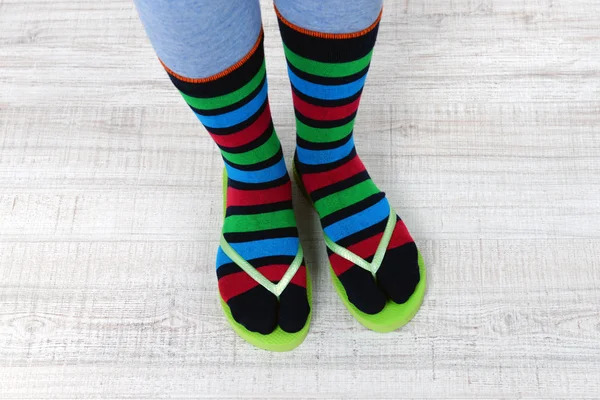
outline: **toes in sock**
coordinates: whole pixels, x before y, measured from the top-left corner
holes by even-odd
[[[307,297],[307,291],[306,287],[301,286],[302,279],[298,279],[298,284],[291,282],[281,294],[279,298],[279,325],[281,329],[289,333],[294,333],[299,331],[304,327],[310,311],[310,306]],[[299,270],[297,274],[306,274],[301,270]],[[302,266],[301,269],[306,267]]]
[[[268,334],[274,331],[277,325],[278,301],[276,296],[260,285],[258,285],[253,288],[241,294],[230,299],[227,303],[235,320],[250,331],[264,334]]]
[[[383,310],[387,300],[385,295],[375,282],[371,273],[355,265],[340,275],[338,277],[346,292],[349,301],[361,311],[367,314],[376,314]]]
[[[417,249],[415,243],[411,242],[396,248],[388,249],[380,267],[376,274],[378,283],[380,287],[392,301],[398,304],[403,304],[410,298],[420,280]]]

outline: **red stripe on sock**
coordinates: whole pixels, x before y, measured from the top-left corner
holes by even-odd
[[[244,272],[238,272],[231,274],[227,275],[218,280],[218,285],[220,294],[222,298],[225,302],[232,298],[253,288],[259,284],[248,275]]]
[[[220,294],[225,303],[230,299],[251,289],[259,284],[246,273],[242,271],[227,275],[218,280],[218,285]],[[273,282],[277,282],[281,280],[288,269],[290,265],[280,264],[275,264],[257,268],[259,272],[268,279]],[[290,282],[301,287],[306,288],[306,268],[303,264],[298,270]]]
[[[401,246],[405,244],[414,242],[414,241],[407,228],[402,220],[398,220],[396,223],[395,228],[389,243],[388,249],[392,249]]]
[[[302,175],[302,180],[307,191],[311,193],[316,190],[344,180],[364,171],[365,167],[361,160],[358,156],[356,156],[343,165],[330,171],[315,173],[310,173]]]
[[[351,252],[364,259],[368,258],[374,255],[383,235],[383,231],[371,237],[347,247]],[[389,250],[413,241],[406,227],[402,221],[397,221],[395,228],[387,248]],[[352,262],[334,253],[332,253],[329,258],[332,267],[337,276],[342,274],[354,265]]]
[[[247,206],[267,204],[291,200],[291,182],[287,181],[285,184],[272,188],[260,190],[242,190],[229,187],[227,189],[227,206]]]
[[[296,273],[290,282],[291,283],[303,288],[307,289],[307,274],[306,267],[305,265],[301,265],[301,266]]]
[[[294,106],[300,113],[308,118],[315,120],[324,121],[340,120],[349,116],[357,110],[360,102],[360,97],[351,103],[343,106],[333,107],[326,107],[313,105],[301,99],[294,93],[293,96],[293,100]]]
[[[281,280],[287,271],[289,267],[288,265],[271,265],[267,266],[261,267],[257,269],[268,279],[273,282],[277,282]],[[301,287],[306,288],[306,267],[302,264],[290,282],[296,285]]]
[[[383,234],[382,232],[348,247],[349,250],[361,258],[368,258],[374,254]],[[354,265],[352,262],[342,257],[335,253],[332,253],[329,258],[332,267],[337,276],[342,274]]]
[[[238,132],[224,135],[218,135],[209,132],[214,141],[219,145],[227,147],[236,147],[244,145],[253,141],[266,131],[269,126],[271,119],[270,107],[268,105],[256,121],[246,128]]]

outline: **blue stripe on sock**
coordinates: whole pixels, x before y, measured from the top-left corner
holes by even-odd
[[[328,237],[335,242],[369,227],[381,221],[389,216],[390,210],[389,204],[386,198],[383,198],[382,200],[368,208],[360,212],[350,216],[327,227],[324,230]]]
[[[230,112],[218,115],[208,116],[202,115],[195,113],[197,117],[208,130],[211,128],[227,128],[238,124],[246,120],[256,113],[264,103],[266,101],[268,92],[267,82],[265,81],[261,90],[250,102],[239,108]]]
[[[303,148],[298,145],[296,149],[299,161],[305,164],[316,165],[335,162],[349,155],[354,147],[354,142],[352,137],[348,142],[343,145],[333,149],[323,150],[312,150]]]
[[[299,248],[299,239],[296,237],[290,237],[288,238],[284,238],[266,239],[254,241],[237,243],[230,243],[233,249],[245,260],[251,260],[257,258],[273,256],[296,256]],[[222,265],[233,262],[224,252],[220,246],[217,255],[217,269]]]
[[[285,162],[282,157],[281,160],[276,164],[261,170],[251,171],[240,170],[233,167],[226,162],[225,165],[228,177],[236,181],[246,183],[263,183],[272,181],[283,177],[287,172]]]
[[[355,81],[347,84],[339,85],[322,85],[309,82],[297,76],[288,68],[290,80],[294,87],[305,95],[319,99],[326,100],[337,100],[346,98],[354,95],[361,90],[364,85],[366,79],[366,75]]]

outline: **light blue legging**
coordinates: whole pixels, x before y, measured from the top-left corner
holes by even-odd
[[[192,78],[205,78],[216,74],[230,67],[246,55],[256,42],[261,30],[261,18],[259,0],[134,0],[138,13],[150,40],[159,58],[171,70],[185,77]],[[275,4],[283,17],[298,26],[319,32],[334,33],[347,33],[356,32],[368,27],[376,20],[381,9],[383,0],[276,0]]]

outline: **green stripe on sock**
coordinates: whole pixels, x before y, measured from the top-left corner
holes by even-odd
[[[335,193],[334,193],[319,200],[314,204],[321,218],[322,218],[334,212],[352,205],[370,196],[380,192],[373,182],[369,179],[346,189]]]
[[[353,120],[342,126],[330,128],[314,128],[307,125],[296,119],[297,134],[301,138],[308,141],[319,143],[325,143],[339,140],[347,136],[352,132],[354,125],[354,120]]]
[[[260,214],[235,215],[227,217],[223,229],[223,233],[240,232],[252,232],[267,229],[273,229],[295,227],[296,223],[294,213],[292,209],[283,210]]]
[[[288,61],[295,67],[302,71],[316,76],[336,78],[348,76],[360,72],[369,65],[373,51],[369,52],[366,56],[354,61],[342,63],[324,63],[308,59],[296,54],[284,45],[284,50]]]
[[[265,75],[266,71],[265,63],[263,63],[262,67],[256,75],[246,85],[235,91],[221,96],[210,98],[198,98],[187,95],[182,92],[180,92],[187,103],[194,108],[202,110],[212,110],[228,106],[242,100],[255,90],[262,81]]]
[[[264,143],[255,149],[241,153],[232,153],[221,150],[221,153],[227,160],[233,163],[243,165],[249,165],[258,163],[266,160],[274,156],[280,148],[280,143],[274,129],[269,139]]]

